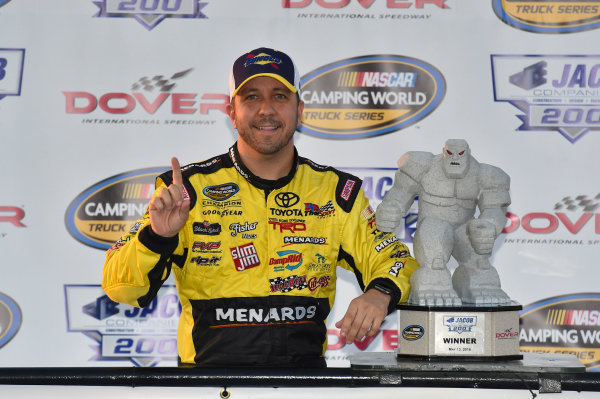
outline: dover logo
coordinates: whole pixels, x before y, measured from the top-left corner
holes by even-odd
[[[538,33],[567,33],[583,31],[600,27],[600,1],[588,0],[493,0],[493,9],[497,16],[504,22],[509,25],[521,30]]]
[[[228,183],[224,184],[205,187],[203,190],[203,194],[209,198],[216,201],[223,201],[231,197],[236,194],[239,190],[239,186],[234,183]]]
[[[101,10],[94,16],[98,18],[133,18],[143,25],[147,30],[151,30],[166,18],[194,18],[198,19],[207,18],[201,11],[208,3],[197,0],[99,0],[93,2]]]
[[[414,124],[434,111],[444,98],[446,88],[445,79],[437,69],[423,61],[403,56],[389,55],[369,55],[342,60],[324,66],[302,77],[302,96],[305,106],[299,131],[324,138],[341,139],[372,137],[393,132]]]
[[[587,367],[587,371],[600,371],[600,293],[580,293],[543,299],[527,306],[521,311],[520,320],[520,350],[524,352],[545,353],[561,353],[575,355]]]
[[[149,168],[120,174],[104,180],[83,191],[68,207],[65,217],[65,224],[70,234],[77,240],[84,244],[100,249],[106,250],[123,235],[127,233],[128,229],[135,221],[143,216],[148,202],[154,191],[154,183],[157,175],[169,169],[165,168]]]
[[[17,333],[21,325],[22,319],[21,311],[17,303],[13,299],[2,293],[0,293],[0,348],[6,345]]]

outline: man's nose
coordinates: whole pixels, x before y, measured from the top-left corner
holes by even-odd
[[[272,100],[268,98],[264,98],[261,102],[259,110],[260,113],[264,115],[269,115],[273,113],[274,111],[273,104]]]

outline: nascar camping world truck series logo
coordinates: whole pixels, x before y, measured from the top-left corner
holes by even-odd
[[[77,196],[68,207],[65,217],[65,223],[70,234],[76,239],[82,243],[99,249],[106,250],[128,231],[135,221],[143,216],[149,200],[154,192],[155,177],[169,168],[150,168],[125,173],[110,177],[90,187]]]
[[[548,33],[552,34],[578,32],[600,27],[600,1],[594,0],[492,0],[494,12],[501,20],[509,25],[521,30],[538,33]]]
[[[570,354],[576,356],[586,367],[588,371],[600,371],[600,293],[578,293],[543,299],[524,307],[520,315],[520,351],[525,352]]]
[[[346,59],[328,64],[302,77],[302,92],[301,97],[305,104],[302,119],[302,125],[297,129],[301,132],[325,138],[344,139],[372,137],[393,132],[411,125],[424,118],[436,109],[444,97],[446,88],[445,79],[437,69],[423,61],[403,56],[391,55],[370,55]]]

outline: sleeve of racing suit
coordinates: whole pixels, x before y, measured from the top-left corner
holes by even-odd
[[[107,251],[103,272],[102,286],[107,295],[114,301],[140,307],[147,306],[153,299],[164,282],[169,276],[174,255],[183,252],[180,236],[166,238],[156,235],[151,228],[148,210],[146,210],[145,215],[133,225],[130,231],[122,237]],[[157,187],[154,195],[166,185],[161,179],[157,179]]]
[[[409,280],[412,273],[418,266],[417,262],[410,254],[408,247],[397,239],[394,233],[385,233],[376,229],[375,214],[369,204],[368,200],[361,189],[356,196],[347,215],[347,219],[342,231],[342,243],[338,259],[341,266],[354,272],[361,288],[365,292],[376,284],[382,285],[392,292],[388,314],[395,310],[397,303],[407,301],[410,288]]]

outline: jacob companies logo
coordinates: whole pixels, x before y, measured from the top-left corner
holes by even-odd
[[[494,100],[498,102],[507,101],[524,113],[516,116],[524,123],[517,130],[522,131],[537,131],[558,132],[573,144],[587,132],[600,130],[600,55],[491,55],[494,91]]]
[[[23,69],[24,63],[25,49],[14,49],[0,48],[0,100],[7,96],[20,96],[21,92]]]
[[[198,0],[100,0],[92,2],[101,10],[94,16],[98,18],[134,18],[148,30],[152,30],[161,22],[167,18],[186,18],[203,19],[208,17],[200,11],[209,3]]]
[[[138,219],[143,216],[148,202],[154,191],[155,177],[169,168],[149,168],[123,173],[104,180],[90,187],[77,196],[68,207],[65,217],[65,224],[70,234],[76,239],[84,244],[100,249],[106,250],[128,231],[129,227]]]
[[[302,78],[302,99],[305,103],[301,125],[298,130],[304,133],[330,139],[346,139],[371,137],[390,133],[414,124],[434,111],[444,98],[446,88],[445,79],[437,69],[423,61],[403,56],[389,55],[371,55],[346,59],[331,63],[309,73]]]
[[[521,311],[520,342],[520,350],[524,352],[547,353],[561,353],[574,355],[587,367],[587,371],[600,371],[600,293],[579,293],[543,299],[527,306]]]
[[[501,20],[509,25],[521,30],[538,33],[567,33],[583,31],[600,27],[600,1],[587,0],[493,0],[493,10]]]
[[[6,345],[17,333],[21,325],[22,319],[21,311],[17,303],[10,297],[0,292],[0,348]]]

